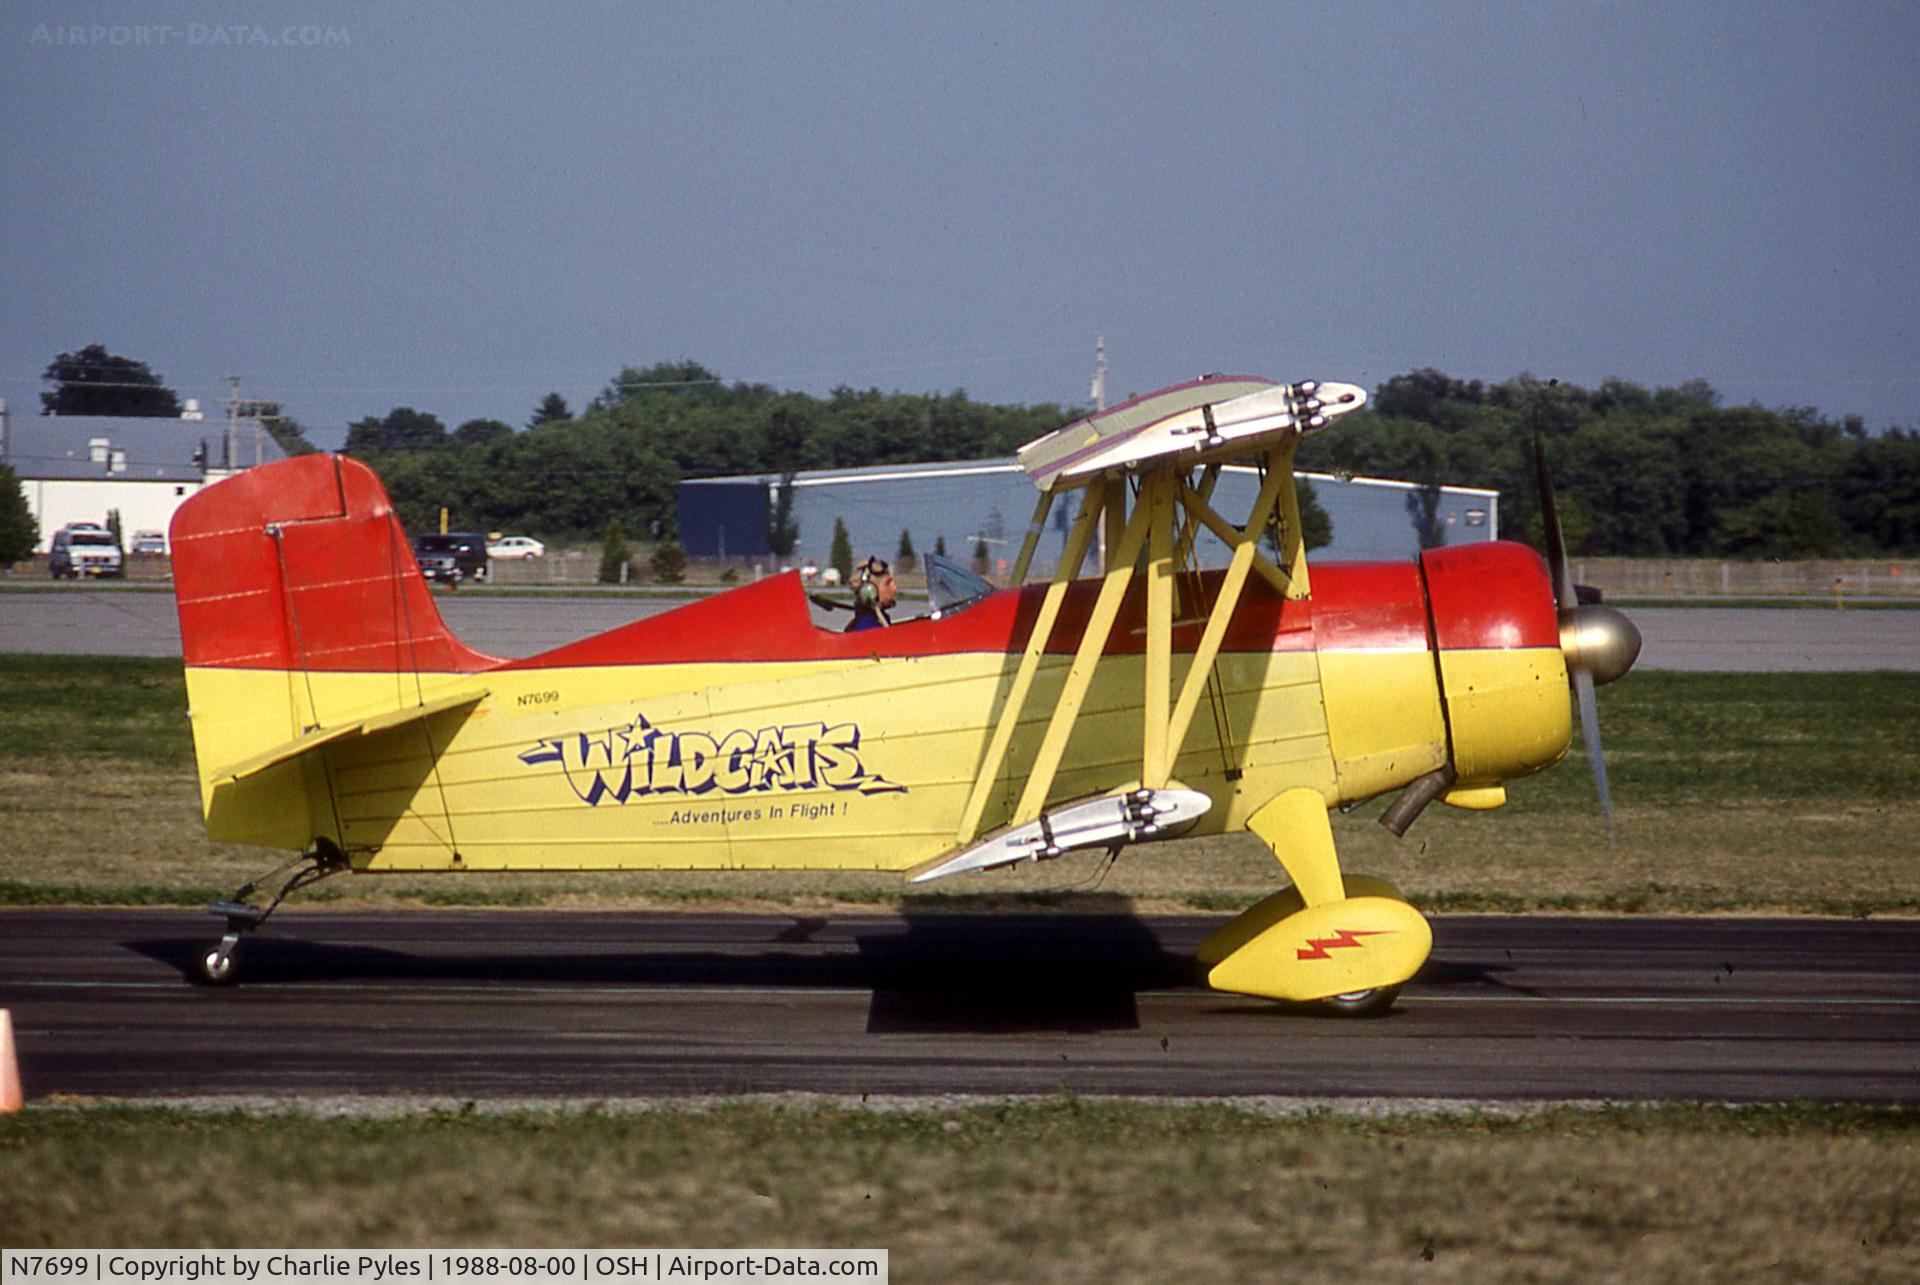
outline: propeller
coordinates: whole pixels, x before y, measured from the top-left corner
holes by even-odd
[[[1627,673],[1643,645],[1639,631],[1623,613],[1597,603],[1581,604],[1571,574],[1540,432],[1534,429],[1534,465],[1563,650],[1578,707],[1583,738],[1609,839],[1613,836],[1611,799],[1600,735],[1595,688]]]

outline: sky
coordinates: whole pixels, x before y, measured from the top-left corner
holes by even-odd
[[[822,394],[837,386],[966,393],[987,402],[1087,404],[1096,336],[1106,337],[1113,400],[1213,371],[1377,383],[1420,366],[1490,381],[1525,372],[1590,385],[1612,375],[1655,387],[1705,378],[1724,399],[1920,427],[1920,2],[1449,3],[742,3],[176,4],[25,1],[0,8],[0,391],[15,414],[37,414],[46,364],[91,342],[142,361],[217,412],[229,373],[332,443],[350,421],[408,404],[454,425],[482,416],[521,425],[550,390],[578,409],[625,367],[693,358],[727,378]]]

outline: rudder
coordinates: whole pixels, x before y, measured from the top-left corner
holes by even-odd
[[[212,486],[180,506],[171,525],[170,542],[196,755],[211,838],[299,848],[331,827],[312,808],[325,794],[317,763],[292,761],[271,768],[215,813],[214,791],[236,768],[334,727],[422,705],[471,682],[466,677],[501,663],[460,643],[444,624],[383,486],[369,467],[349,457],[315,454],[258,467]],[[309,799],[308,809],[289,806],[296,796]]]

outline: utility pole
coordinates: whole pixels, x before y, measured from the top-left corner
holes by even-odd
[[[1124,488],[1115,488],[1109,502],[1108,512],[1097,533],[1098,556],[1102,567],[1106,567],[1110,543],[1117,543],[1125,521],[1125,507]],[[1107,377],[1108,367],[1104,339],[1103,335],[1096,337],[1096,368],[1090,391],[1096,414],[1107,410]]]
[[[236,449],[237,415],[239,400],[240,374],[226,376],[230,390],[226,400],[227,410],[227,420],[223,466],[229,472],[236,472],[234,460]]]

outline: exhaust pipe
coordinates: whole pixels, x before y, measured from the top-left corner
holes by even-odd
[[[1398,797],[1378,818],[1381,824],[1397,837],[1403,837],[1406,831],[1421,812],[1453,786],[1458,777],[1455,768],[1450,764],[1415,779],[1406,786]]]

